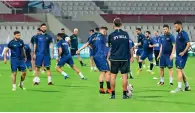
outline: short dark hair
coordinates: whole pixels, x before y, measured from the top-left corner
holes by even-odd
[[[16,31],[15,30],[14,35],[19,34],[20,34],[20,31]]]
[[[36,29],[39,31],[41,31],[41,29],[39,28]]]
[[[96,27],[95,30],[97,32],[99,32],[99,27]]]
[[[61,30],[65,30],[63,27]]]
[[[120,27],[122,24],[122,22],[120,18],[115,18],[113,21],[113,22],[116,27]]]
[[[151,34],[151,32],[150,31],[146,31],[146,33]]]
[[[163,28],[166,27],[169,29],[169,25],[165,24],[164,23]]]
[[[106,27],[102,26],[102,27],[99,28],[102,29],[106,30]]]
[[[141,28],[136,28],[136,30],[141,31]]]
[[[108,27],[105,26],[105,30],[108,30]]]
[[[182,25],[182,22],[181,21],[177,21],[173,24],[176,25],[174,24]]]
[[[46,26],[45,22],[44,24],[43,22],[41,25],[42,28],[42,26]]]
[[[58,33],[57,36],[62,38],[64,34],[62,33]]]
[[[94,32],[93,28],[92,30],[91,28],[90,32]]]

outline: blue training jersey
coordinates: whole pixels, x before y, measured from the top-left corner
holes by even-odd
[[[117,29],[108,36],[108,42],[109,46],[111,49],[110,56],[110,60],[121,61],[127,61],[129,58],[128,59],[129,55],[129,36],[127,32],[122,30],[123,29]]]
[[[29,46],[30,45],[25,44],[24,48],[25,50],[26,56],[28,61],[31,61],[31,50]]]
[[[63,40],[58,41],[57,46],[58,50],[60,47],[62,50],[62,52],[61,57],[65,56],[70,55],[69,46],[69,45],[66,41],[62,39]]]
[[[35,42],[35,39],[37,35],[36,35],[32,36],[32,37],[30,41],[34,46]]]
[[[154,45],[155,43],[153,39],[151,38],[144,38],[143,41],[143,48],[144,52],[149,53],[153,53],[153,46],[152,48],[148,46],[150,45]]]
[[[175,38],[170,32],[169,34],[163,35],[161,38],[160,42],[162,46],[162,54],[165,55],[171,55],[173,47],[173,44],[175,44]]]
[[[186,47],[188,42],[189,42],[189,37],[186,31],[182,30],[183,31],[179,32],[176,38],[176,55],[180,56],[179,55],[180,53],[184,51]],[[186,52],[185,55],[188,55],[188,52]]]
[[[53,41],[51,36],[47,34],[38,34],[35,39],[36,49],[36,54],[39,54],[50,55],[50,45]]]
[[[92,46],[92,48],[94,53],[94,57],[100,57],[104,56],[106,43],[105,42],[104,37],[105,39],[105,36],[99,33],[96,37],[89,38],[91,39],[87,42]]]
[[[137,42],[142,44],[138,46],[138,49],[143,49],[143,40],[145,37],[145,35],[141,33],[137,36]]]
[[[10,41],[7,46],[11,51],[11,58],[14,58],[22,60],[24,59],[24,51],[23,50],[24,44],[23,40],[19,39],[14,39]]]
[[[157,36],[153,37],[154,42],[155,40],[156,47],[154,47],[154,50],[160,50],[160,44],[161,36]]]

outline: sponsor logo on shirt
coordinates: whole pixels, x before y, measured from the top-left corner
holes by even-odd
[[[124,35],[117,35],[119,36],[115,36],[114,39],[114,40],[121,39],[126,39],[128,38]]]

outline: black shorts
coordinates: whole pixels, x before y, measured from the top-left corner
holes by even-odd
[[[129,62],[127,61],[111,61],[111,73],[116,74],[118,74],[119,69],[121,73],[121,74],[125,74],[129,72]]]
[[[77,52],[78,48],[74,49],[71,49],[71,56],[75,56],[76,54],[76,50]]]

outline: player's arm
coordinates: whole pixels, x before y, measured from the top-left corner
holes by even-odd
[[[162,44],[160,44],[160,50],[159,54],[157,58],[159,60],[162,54]]]
[[[186,47],[183,52],[180,53],[180,56],[183,56],[187,51],[188,53],[188,50],[190,47],[189,37],[187,33],[182,34],[184,35],[185,42],[183,43],[186,43]]]
[[[52,52],[52,59],[54,56],[54,46],[52,42],[50,44],[51,54]]]
[[[6,65],[7,61],[7,57],[6,59],[7,53],[9,49],[7,46],[4,51],[4,62]]]
[[[76,55],[77,54],[82,50],[86,48],[90,43],[88,42],[86,43],[80,48],[76,51]]]

